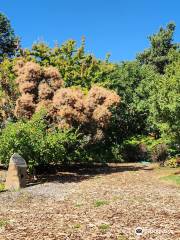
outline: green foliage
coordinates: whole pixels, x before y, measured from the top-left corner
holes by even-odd
[[[160,118],[163,124],[166,124],[167,128],[172,135],[179,144],[180,144],[180,133],[179,129],[180,123],[180,53],[178,61],[174,62],[170,65],[167,68],[163,80],[158,86],[159,86],[159,90],[157,94],[157,99],[159,99],[157,109],[158,107],[157,122]]]
[[[78,229],[81,228],[81,224],[79,223],[75,224],[73,227],[74,229]]]
[[[0,183],[0,192],[3,192],[5,190],[5,186],[4,183]]]
[[[108,201],[104,200],[96,200],[94,203],[95,208],[96,207],[99,207],[104,205],[108,205],[110,203]]]
[[[79,144],[78,134],[72,130],[55,130],[55,131],[48,133],[45,138],[45,148],[42,149],[43,151],[44,158],[48,164],[52,161],[54,163],[70,164],[72,162],[80,161],[82,160],[77,158],[78,154],[78,150]]]
[[[111,151],[107,148],[103,140],[94,145],[89,142],[88,136],[78,133],[78,131],[74,129],[64,130],[53,127],[49,127],[49,124],[46,119],[46,113],[40,112],[33,116],[31,120],[23,122],[24,121],[19,121],[15,123],[8,123],[6,127],[2,131],[0,137],[0,160],[2,164],[8,165],[11,155],[16,152],[23,156],[28,163],[29,169],[32,171],[34,167],[51,164],[60,164],[83,163],[87,163],[91,164],[94,162],[99,162],[103,163],[107,162],[112,159],[112,155]],[[119,159],[115,160],[118,161]]]
[[[19,39],[15,36],[14,31],[11,26],[10,23],[10,22],[4,14],[0,13],[0,63],[3,59],[3,57],[10,57],[14,56],[17,50]]]
[[[0,219],[0,229],[5,227],[8,223],[6,220],[2,219]]]
[[[108,224],[104,224],[106,223],[99,225],[99,229],[102,233],[106,233],[107,231],[110,227],[110,225]]]
[[[166,28],[167,29],[164,29],[161,27],[158,33],[151,36],[149,38],[151,45],[151,47],[142,53],[137,56],[137,58],[140,62],[141,64],[145,64],[152,65],[155,69],[155,70],[161,74],[163,74],[165,69],[166,65],[170,63],[170,60],[168,55],[170,51],[176,49],[177,46],[176,45],[172,43],[173,39],[173,35],[175,30],[175,24],[173,23],[169,23]]]
[[[137,99],[137,103],[140,107],[144,105],[149,112],[147,120],[147,124],[149,131],[154,133],[158,136],[168,137],[179,144],[180,142],[179,128],[180,124],[180,83],[180,73],[179,69],[180,63],[180,53],[179,58],[171,64],[167,66],[165,74],[154,79],[149,85],[151,85],[151,88],[149,88],[149,93],[146,99]],[[139,88],[143,89],[147,86],[146,82],[142,82]]]
[[[110,150],[106,148],[106,146],[102,141],[97,144],[90,144],[86,145],[87,143],[84,136],[76,131],[72,129],[68,130],[59,130],[52,128],[48,129],[48,125],[45,119],[44,120],[40,113],[33,116],[32,120],[25,122],[9,123],[6,127],[2,132],[0,138],[1,145],[0,146],[0,161],[7,165],[11,156],[15,152],[17,152],[23,156],[26,160],[30,169],[40,165],[46,165],[50,163],[58,164],[83,163],[87,163],[91,164],[94,162],[99,162],[104,163],[109,161],[113,159],[115,161],[120,161],[117,154],[113,156]]]
[[[0,114],[1,118],[0,121],[0,125],[3,125],[8,118],[9,118],[13,119],[14,117],[13,111],[15,106],[15,102],[17,98],[18,94],[17,85],[16,87],[15,79],[15,75],[13,71],[13,68],[16,60],[8,59],[9,58],[4,58],[4,59],[0,64]]]
[[[9,123],[2,131],[0,138],[1,145],[0,146],[0,157],[1,163],[3,163],[7,165],[12,154],[16,152],[22,155],[27,161],[30,165],[35,165],[37,160],[39,160],[40,156],[38,149],[44,141],[42,142],[45,132],[45,125],[42,121],[34,119],[30,122],[24,122],[20,121],[16,123]]]
[[[65,83],[65,87],[78,86],[85,88],[90,89],[94,83],[101,83],[108,75],[114,69],[114,65],[107,61],[103,61],[96,59],[93,55],[85,53],[85,40],[86,39],[82,38],[82,42],[80,47],[76,47],[76,41],[70,39],[60,46],[57,43],[54,48],[50,48],[46,43],[40,42],[37,43],[32,46],[32,50],[25,50],[22,54],[24,58],[29,60],[33,60],[37,62],[43,66],[52,66],[57,67],[62,76]]]
[[[149,95],[149,92],[152,87],[152,83],[156,80],[157,74],[153,70],[151,66],[141,66],[138,62],[134,61],[135,62],[125,62],[121,64],[116,66],[116,70],[111,74],[109,76],[107,80],[105,81],[104,86],[109,88],[115,90],[121,98],[121,103],[113,115],[112,123],[111,128],[109,132],[114,141],[120,142],[124,139],[133,135],[138,134],[147,134],[147,121],[149,114],[146,101]]]
[[[124,162],[123,151],[123,147],[121,143],[121,145],[119,144],[114,144],[113,146],[112,144],[111,150],[112,154],[112,158],[111,161],[116,162]]]
[[[71,161],[75,160],[76,153],[76,147],[78,143],[78,137],[76,133],[71,130],[67,130],[61,131],[55,129],[51,130],[48,130],[47,125],[45,118],[45,114],[41,112],[34,115],[32,119],[28,122],[24,122],[20,121],[16,123],[9,123],[2,131],[0,138],[0,159],[1,163],[8,165],[11,155],[16,152],[23,156],[28,163],[30,170],[39,165],[44,165],[52,163],[67,163]]]
[[[124,160],[130,162],[141,161],[145,161],[149,160],[148,158],[148,154],[147,145],[144,143],[142,138],[140,137],[133,137],[129,139],[124,141],[123,143],[122,152]]]
[[[121,146],[122,155],[124,160],[129,162],[140,161],[154,161],[152,162],[161,161],[165,161],[168,156],[168,152],[167,141],[163,139],[154,139],[154,137],[136,136],[138,137],[133,137],[129,139],[124,141],[122,147]]]
[[[9,58],[4,58],[4,59],[0,64],[0,81],[1,79],[0,85],[0,89],[6,93],[8,97],[16,99],[15,98],[16,88],[15,79],[15,75],[13,71],[14,64],[15,60],[7,59]]]
[[[164,166],[165,166],[173,168],[179,167],[178,166],[177,158],[175,157],[170,159],[166,161],[165,160]]]

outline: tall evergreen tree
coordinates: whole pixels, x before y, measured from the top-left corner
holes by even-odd
[[[0,13],[0,63],[5,55],[7,57],[12,57],[16,52],[18,48],[19,42],[19,38],[16,36],[15,35],[14,31],[11,26],[10,22],[4,14]]]
[[[138,54],[137,58],[140,62],[142,64],[149,64],[153,66],[155,66],[154,67],[158,73],[163,74],[165,69],[166,65],[170,63],[169,53],[177,48],[177,44],[173,44],[173,36],[175,29],[175,24],[173,23],[169,23],[165,29],[161,27],[158,33],[154,34],[153,35],[149,37],[150,43],[151,44],[150,48],[146,50],[142,53]]]

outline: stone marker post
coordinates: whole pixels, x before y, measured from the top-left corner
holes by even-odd
[[[26,162],[19,154],[15,153],[14,153],[11,158],[9,164],[9,166],[6,180],[5,187],[5,188],[10,190],[22,188],[26,186],[26,174],[27,166]]]

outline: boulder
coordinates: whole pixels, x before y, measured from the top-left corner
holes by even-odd
[[[7,175],[6,179],[5,188],[9,190],[16,190],[22,188],[23,188],[26,186],[26,182],[27,166],[26,162],[19,154],[15,153],[14,153],[11,158],[9,164]]]

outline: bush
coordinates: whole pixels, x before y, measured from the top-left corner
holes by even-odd
[[[80,158],[78,158],[79,154],[78,150],[79,150],[80,143],[80,139],[78,133],[77,133],[72,129],[70,130],[55,130],[46,134],[44,142],[44,145],[41,150],[43,157],[44,161],[48,163],[53,163],[57,164],[58,163],[66,165],[71,163],[73,162],[80,161]]]
[[[61,164],[68,165],[66,164],[76,163],[91,164],[94,162],[104,163],[109,161],[109,159],[112,159],[111,149],[107,148],[107,147],[104,141],[99,141],[95,144],[90,141],[88,135],[84,135],[73,128],[67,129],[59,129],[53,126],[50,127],[49,123],[46,119],[46,112],[42,111],[33,115],[32,119],[24,122],[20,121],[16,123],[8,123],[5,129],[2,130],[0,137],[0,162],[8,166],[9,160],[13,153],[17,152],[27,161],[29,170],[33,172],[33,169],[38,167],[38,169],[46,167],[50,164]],[[117,159],[117,152],[116,157]]]
[[[76,149],[78,149],[79,140],[78,135],[73,129],[65,130],[47,129],[47,123],[45,119],[45,113],[41,112],[34,115],[30,121],[26,122],[9,123],[6,127],[1,133],[0,138],[0,162],[7,166],[9,162],[11,155],[16,152],[20,154],[27,162],[30,170],[37,166],[42,165],[46,165],[52,163],[68,163],[73,160],[76,160]]]
[[[35,144],[37,144],[36,139],[34,139],[34,143],[32,143],[32,140],[33,130],[31,131],[31,135],[28,135],[29,130],[27,124],[23,123],[24,122],[20,122],[18,123],[9,123],[6,128],[2,131],[2,133],[0,137],[0,160],[2,164],[8,165],[11,155],[16,152],[23,156],[26,160],[27,161],[29,162],[33,160],[36,153],[35,148]],[[35,157],[38,158],[38,156]]]
[[[154,162],[163,162],[167,159],[168,155],[168,149],[166,144],[162,143],[155,145],[153,149],[152,148],[151,156],[151,160]]]
[[[112,148],[107,146],[105,140],[99,140],[95,143],[92,143],[91,136],[80,133],[76,130],[72,128],[68,129],[59,129],[53,125],[50,127],[49,123],[46,119],[46,112],[42,111],[41,112],[34,114],[31,120],[25,121],[21,121],[14,123],[8,123],[6,127],[2,131],[0,135],[0,162],[7,166],[11,157],[13,153],[17,152],[27,161],[30,172],[35,168],[41,168],[50,164],[67,164],[76,163],[91,164],[95,162],[98,163],[105,163],[109,161],[122,161],[121,152],[121,147],[114,144]]]
[[[149,160],[148,154],[148,150],[146,144],[142,142],[142,140],[138,138],[131,138],[131,139],[124,141],[123,146],[123,158],[126,159],[124,160],[129,162],[144,161]]]
[[[168,155],[168,145],[167,145],[165,140],[161,139],[154,139],[154,137],[148,136],[149,137],[143,136],[137,136],[135,137],[134,137],[124,141],[122,145],[122,153],[124,160],[129,162],[140,161],[150,161],[154,162],[159,161],[164,161],[167,159]]]
[[[124,162],[124,160],[122,152],[122,145],[116,144],[117,145],[113,145],[111,149],[112,154],[112,158],[111,161],[116,162]]]
[[[165,160],[164,166],[168,166],[169,167],[174,168],[178,167],[179,163],[179,162],[178,158],[172,158],[170,159],[166,161]]]

